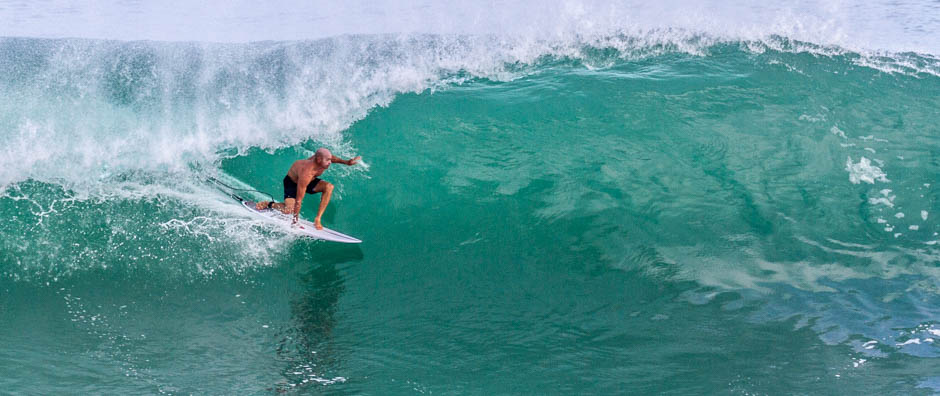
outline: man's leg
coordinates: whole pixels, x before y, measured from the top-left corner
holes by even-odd
[[[317,215],[314,220],[314,225],[318,230],[323,228],[321,221],[321,217],[329,203],[333,189],[333,185],[331,183],[321,180],[320,180],[313,190],[316,193],[322,193],[319,207]]]
[[[279,203],[275,201],[259,201],[256,205],[256,210],[273,209],[278,210],[285,214],[292,214],[295,202],[295,198],[286,198],[283,203]]]
[[[292,214],[294,208],[295,202],[295,198],[286,198],[283,203],[279,203],[273,202],[270,208],[278,210],[285,214]]]

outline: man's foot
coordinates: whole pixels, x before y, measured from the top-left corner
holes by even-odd
[[[324,228],[321,223],[320,218],[315,218],[314,220],[314,224],[317,230],[321,230]]]
[[[275,202],[273,201],[261,201],[256,203],[256,210],[261,210],[270,209],[272,204]]]

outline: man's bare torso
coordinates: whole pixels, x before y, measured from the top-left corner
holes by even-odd
[[[326,170],[317,167],[315,160],[304,159],[306,160],[298,160],[293,163],[286,175],[296,183],[300,184],[302,179],[304,179],[308,182],[321,175]]]

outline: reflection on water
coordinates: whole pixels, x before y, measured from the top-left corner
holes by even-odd
[[[277,391],[284,391],[299,386],[314,384],[327,385],[345,381],[345,377],[333,375],[341,364],[341,351],[333,342],[333,330],[336,324],[337,303],[345,290],[344,280],[336,265],[361,261],[363,257],[361,249],[355,245],[345,245],[318,243],[311,248],[311,244],[297,244],[295,249],[308,249],[307,254],[301,253],[296,256],[305,257],[312,254],[310,269],[300,273],[299,277],[301,289],[299,294],[291,300],[292,325],[283,332],[277,350],[278,358],[288,362],[283,374],[288,383],[278,385]]]

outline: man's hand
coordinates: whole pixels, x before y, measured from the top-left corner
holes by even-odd
[[[299,216],[295,215],[293,218],[291,225],[293,228],[304,229],[305,229],[305,227],[299,223]]]
[[[354,165],[361,159],[361,156],[357,156],[354,158],[348,160],[344,160],[334,155],[334,156],[331,157],[331,162],[334,163],[341,163],[349,166]]]

